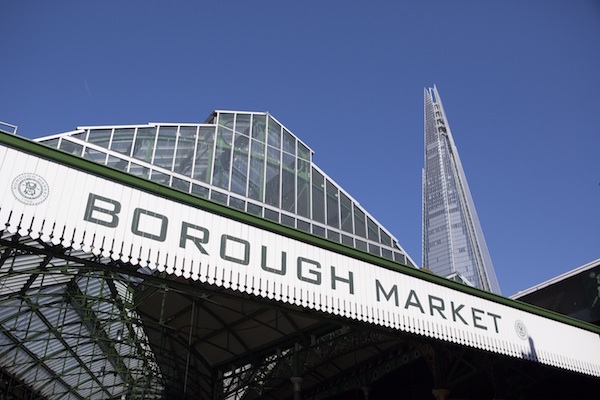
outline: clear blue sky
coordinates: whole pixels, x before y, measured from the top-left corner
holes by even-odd
[[[398,238],[413,260],[421,262],[421,169],[423,165],[423,88],[437,84],[467,176],[503,293],[508,296],[600,257],[600,2],[592,0],[564,1],[220,1],[5,1],[0,2],[0,51],[0,120],[20,126],[18,134],[32,138],[68,131],[82,125],[158,122],[202,122],[213,109],[268,111],[315,150],[315,162],[352,195]]]

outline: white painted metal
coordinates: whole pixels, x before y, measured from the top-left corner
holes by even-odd
[[[441,285],[380,267],[279,234],[221,216],[40,158],[0,146],[3,161],[0,168],[0,224],[10,232],[29,232],[23,227],[36,226],[30,234],[55,242],[147,267],[247,293],[392,328],[516,357],[536,360],[542,363],[600,377],[600,337],[595,333]],[[11,191],[11,183],[22,173],[31,173],[45,180],[49,185],[48,198],[36,205],[27,205]],[[201,230],[188,230],[188,235],[200,239],[203,253],[191,239],[181,242],[183,222],[199,226]],[[262,246],[267,247],[265,267],[281,270],[282,252],[286,252],[287,268],[284,274],[263,269]],[[119,213],[97,211],[85,220],[87,204],[111,210],[118,204]],[[91,195],[102,196],[108,202],[90,201]],[[94,218],[112,222],[114,226],[101,225]],[[354,292],[350,294],[349,274],[351,273]],[[335,290],[331,267],[335,267]]]

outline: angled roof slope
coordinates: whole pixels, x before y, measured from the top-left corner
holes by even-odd
[[[352,197],[312,161],[313,151],[296,136],[272,116],[267,113],[226,111],[215,111],[201,124],[154,123],[140,125],[79,127],[74,131],[37,139],[37,141],[76,155],[231,207],[383,257],[408,266],[417,266],[399,244],[396,238],[378,222]]]

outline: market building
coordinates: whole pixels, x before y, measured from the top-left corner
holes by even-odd
[[[0,394],[17,399],[295,399],[388,398],[392,392],[403,398],[538,398],[596,393],[600,375],[600,329],[594,325],[419,270],[393,234],[312,162],[312,150],[275,118],[266,113],[214,111],[204,123],[87,127],[34,141],[0,132]]]

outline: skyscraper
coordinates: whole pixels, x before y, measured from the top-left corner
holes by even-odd
[[[485,290],[500,294],[500,289],[462,166],[441,101],[437,88],[425,88],[424,99],[424,152],[425,166],[423,172],[423,219],[422,236],[423,266],[442,276]]]

